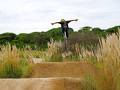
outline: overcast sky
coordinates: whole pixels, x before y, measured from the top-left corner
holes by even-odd
[[[95,27],[106,28],[111,27],[115,25],[120,25],[120,0],[0,0],[0,33],[7,32],[22,33],[28,33],[38,31],[46,31],[49,29],[60,26],[58,25],[51,26],[51,22],[59,21],[61,18],[65,18],[66,20],[71,19],[79,19],[79,21],[77,22],[73,22],[68,25],[76,30],[84,26],[90,26]]]

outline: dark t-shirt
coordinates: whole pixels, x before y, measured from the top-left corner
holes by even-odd
[[[68,29],[68,27],[69,29],[68,24],[70,21],[67,21],[63,22],[59,22],[59,24],[61,24],[62,29]]]

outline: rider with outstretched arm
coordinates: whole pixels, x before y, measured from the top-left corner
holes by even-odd
[[[68,39],[68,32],[69,28],[68,24],[73,21],[78,21],[78,19],[71,20],[67,20],[67,21],[63,19],[62,18],[60,22],[51,23],[52,25],[57,24],[61,24],[62,33],[65,34],[66,32],[66,36]]]

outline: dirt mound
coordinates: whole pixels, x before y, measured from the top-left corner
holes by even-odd
[[[0,90],[82,90],[80,89],[81,85],[81,80],[77,78],[37,78],[31,79],[31,78],[29,79],[1,79],[0,82]]]
[[[86,75],[87,74],[96,74],[98,73],[98,69],[94,67],[95,66],[91,64],[86,62],[63,62],[59,63],[47,62],[48,63],[44,62],[46,63],[42,63],[36,64],[34,65],[31,73],[32,73],[30,77],[32,77],[33,78],[23,79],[0,79],[0,90],[84,90],[82,89],[84,85],[83,84],[82,77]]]
[[[86,74],[91,74],[89,73],[95,74],[93,73],[98,73],[97,70],[92,64],[84,62],[60,62],[62,63],[58,62],[53,62],[55,63],[51,62],[48,62],[46,63],[47,62],[43,63],[35,64],[33,67],[31,77],[34,78],[41,78],[56,77],[76,77],[78,78],[84,76]]]

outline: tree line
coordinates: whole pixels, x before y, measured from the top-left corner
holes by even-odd
[[[58,41],[63,40],[63,36],[61,30],[61,29],[59,26],[58,28],[54,28],[49,30],[46,32],[39,32],[25,33],[21,33],[17,35],[14,33],[8,33],[10,32],[0,34],[0,45],[4,45],[8,44],[8,43],[12,45],[16,45],[19,48],[25,48],[29,47],[33,49],[43,49],[47,48],[47,43],[50,42],[51,38],[56,41]],[[108,36],[106,35],[111,35],[112,33],[116,33],[117,35],[118,31],[118,28],[120,28],[120,26],[115,26],[111,28],[105,29],[97,28],[93,28],[89,26],[86,26],[82,28],[77,31],[75,31],[71,28],[70,27],[69,34],[70,34],[69,41],[70,44],[80,43],[82,45],[86,45],[86,46],[90,44],[94,44],[98,43],[99,38],[105,38]]]

